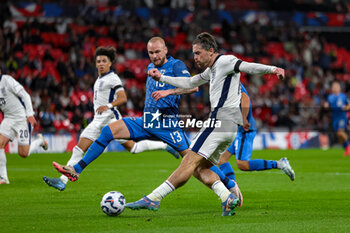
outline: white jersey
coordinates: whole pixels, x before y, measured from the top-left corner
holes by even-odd
[[[240,113],[241,88],[240,85],[240,72],[234,69],[236,64],[239,59],[232,55],[219,55],[214,62],[212,66],[207,68],[203,73],[199,74],[200,78],[204,80],[209,81],[210,87],[209,91],[209,95],[211,106],[211,117],[221,119],[232,120],[236,123],[242,125],[242,117]]]
[[[192,88],[209,82],[210,86],[209,94],[210,98],[211,108],[210,118],[219,119],[222,124],[211,126],[210,124],[202,127],[200,131],[192,141],[190,149],[215,164],[219,162],[221,155],[231,143],[236,136],[237,128],[237,124],[242,125],[242,116],[240,108],[241,94],[240,75],[240,71],[253,74],[261,74],[272,73],[276,67],[253,63],[244,62],[232,55],[218,55],[211,67],[209,67],[202,73],[189,78],[183,77],[172,77],[161,75],[160,81],[182,88]]]
[[[102,76],[97,78],[94,85],[94,98],[93,102],[94,106],[94,112],[96,113],[97,108],[101,106],[105,106],[110,103],[114,101],[118,96],[116,93],[121,90],[124,90],[122,84],[122,83],[118,75],[112,71],[110,71],[110,72]],[[119,119],[120,115],[116,108],[114,108],[104,112],[101,114],[95,114],[94,118],[103,120],[113,118]]]
[[[21,118],[26,119],[26,117],[35,115],[34,113],[29,95],[25,91],[22,85],[9,75],[2,74],[4,75],[0,75],[0,108],[3,113],[5,118],[14,118],[18,119]]]
[[[255,63],[250,63],[240,60],[232,55],[218,55],[210,68],[209,66],[205,71],[190,78],[186,77],[173,77],[162,75],[161,74],[160,81],[174,86],[187,89],[199,86],[209,82],[210,84],[210,91],[209,91],[211,107],[211,113],[210,118],[232,121],[238,124],[242,125],[242,118],[239,105],[241,96],[240,77],[240,72],[243,72],[253,74],[264,74],[273,73],[276,67]]]

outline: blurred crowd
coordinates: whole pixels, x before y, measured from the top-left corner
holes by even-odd
[[[30,93],[40,126],[39,130],[46,132],[69,132],[82,130],[93,117],[93,85],[96,78],[96,71],[93,58],[94,50],[101,45],[111,45],[117,48],[117,61],[114,68],[123,81],[128,98],[128,103],[119,109],[124,116],[141,116],[145,94],[146,69],[149,62],[146,49],[147,39],[156,35],[165,38],[170,55],[185,62],[189,70],[193,75],[200,72],[194,65],[191,49],[191,42],[199,32],[208,31],[216,36],[223,54],[233,54],[246,61],[275,65],[287,69],[287,79],[283,82],[272,76],[257,76],[244,74],[241,79],[250,95],[259,129],[281,128],[289,130],[313,130],[330,131],[330,114],[322,108],[324,102],[329,92],[331,81],[339,80],[345,93],[350,96],[350,84],[347,74],[350,67],[346,58],[348,51],[328,42],[320,33],[302,32],[294,23],[278,24],[261,19],[248,23],[242,20],[231,23],[226,21],[213,25],[210,20],[210,7],[203,8],[180,22],[176,22],[170,17],[151,15],[148,20],[132,14],[122,14],[118,16],[107,14],[101,14],[97,17],[60,18],[43,21],[33,18],[20,23],[16,22],[12,19],[8,8],[2,7],[2,17],[0,17],[0,68],[17,79]],[[180,113],[199,119],[205,118],[210,110],[208,95],[208,85],[203,85],[199,92],[182,97],[180,104]]]

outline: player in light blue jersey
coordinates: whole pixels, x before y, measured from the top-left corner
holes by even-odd
[[[325,108],[330,108],[332,113],[332,127],[336,134],[339,141],[343,146],[345,150],[344,155],[345,156],[346,156],[350,155],[350,147],[349,143],[348,136],[345,130],[346,130],[348,124],[348,120],[347,116],[346,111],[350,110],[350,104],[345,94],[341,92],[341,87],[339,83],[340,82],[333,82],[331,89],[332,93],[328,96],[327,101],[325,104]]]
[[[295,174],[291,167],[287,158],[283,158],[278,161],[271,160],[255,159],[251,160],[252,153],[253,149],[253,142],[256,135],[257,129],[256,123],[252,113],[252,108],[250,100],[248,93],[241,83],[242,96],[241,94],[241,108],[243,119],[243,126],[239,126],[238,129],[236,138],[230,146],[222,155],[219,162],[219,167],[225,176],[231,179],[236,181],[234,171],[231,165],[228,161],[232,155],[236,155],[237,166],[240,170],[245,171],[257,171],[273,169],[280,169],[289,176],[291,180],[295,180]],[[240,207],[243,203],[243,196],[236,195],[240,198]],[[214,171],[219,168],[215,167],[210,168]]]
[[[54,162],[56,168],[59,167],[58,170],[68,176],[69,179],[73,181],[77,179],[79,175],[85,167],[100,155],[111,140],[116,139],[131,139],[138,141],[145,139],[151,139],[162,140],[178,151],[183,155],[188,148],[189,144],[187,137],[183,129],[176,124],[179,111],[178,112],[179,94],[191,93],[198,90],[197,88],[189,89],[177,89],[177,95],[170,95],[158,101],[154,100],[152,96],[153,92],[176,88],[173,86],[157,82],[148,77],[146,85],[147,87],[144,111],[144,116],[139,118],[132,117],[119,120],[114,122],[103,128],[99,137],[89,148],[84,157],[73,166],[60,166]],[[154,37],[147,43],[147,48],[151,63],[147,69],[156,68],[162,73],[175,76],[185,76],[189,77],[190,75],[185,65],[182,61],[166,56],[167,50],[164,40],[159,37]],[[67,174],[63,169],[68,169],[72,171],[72,175]],[[163,123],[166,121],[165,126]]]
[[[111,140],[118,139],[131,139],[137,141],[145,139],[160,139],[178,151],[183,156],[188,152],[189,144],[188,139],[183,129],[177,124],[178,120],[178,102],[181,94],[196,92],[198,88],[183,89],[179,88],[173,89],[174,86],[155,81],[148,76],[144,112],[144,116],[139,118],[124,118],[114,122],[103,128],[100,135],[90,147],[84,157],[77,163],[73,166],[69,165],[63,166],[53,161],[54,167],[60,172],[66,176],[72,181],[77,180],[83,169],[100,155]],[[182,61],[170,57],[166,57],[167,51],[164,40],[159,37],[154,37],[147,43],[147,48],[151,63],[147,69],[157,68],[162,74],[174,76],[190,77],[188,70]],[[162,99],[158,98],[161,93],[169,89],[173,93],[170,95],[164,95]],[[235,183],[229,180],[226,184],[229,189],[235,186]]]
[[[73,149],[72,156],[66,165],[74,165],[82,159],[84,154],[92,143],[98,138],[103,127],[116,120],[121,119],[121,115],[118,110],[117,107],[125,103],[127,99],[122,83],[118,75],[111,69],[114,62],[116,55],[114,48],[98,47],[95,53],[95,60],[98,76],[94,85],[94,98],[93,102],[95,111],[96,113],[92,122],[85,128],[81,134],[77,145]],[[130,140],[119,139],[118,141],[122,146],[133,154],[142,152],[148,150],[166,150],[172,154],[177,158],[181,157],[175,150],[164,142],[151,140],[144,140],[137,142]],[[61,191],[65,190],[69,179],[63,175],[59,178],[57,178],[44,176],[43,179],[46,184]]]

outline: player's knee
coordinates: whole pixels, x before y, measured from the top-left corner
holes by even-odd
[[[200,168],[197,167],[194,171],[193,175],[195,175],[193,176],[200,180]]]
[[[233,155],[228,151],[226,150],[222,155],[220,158],[220,160],[218,164],[219,165],[221,165],[227,162],[228,162],[229,158]]]
[[[132,144],[127,142],[121,145],[128,151],[134,154],[137,152],[134,150],[133,149],[136,144],[137,143]]]
[[[343,131],[338,131],[336,134],[339,140],[342,142],[347,140],[347,136],[345,132]]]
[[[336,133],[338,137],[341,136],[346,136],[346,135],[345,131],[341,130],[338,130],[340,131],[336,131],[338,132]]]
[[[18,148],[18,153],[21,157],[25,158],[29,156],[29,152],[30,148],[29,144],[28,146],[21,146],[21,144]]]
[[[249,168],[249,162],[247,161],[237,160],[237,165],[238,169],[242,170],[243,171],[247,171],[251,170]]]
[[[25,158],[28,157],[28,152],[23,151],[19,151],[18,153],[21,157]]]
[[[197,169],[200,163],[200,160],[198,160],[196,155],[193,151],[192,153],[187,153],[185,157],[182,160],[180,166],[183,168],[189,169],[195,171],[195,169]]]
[[[187,149],[185,150],[184,150],[180,152],[179,152],[182,158],[184,158],[186,154],[187,155],[190,151],[191,150]]]

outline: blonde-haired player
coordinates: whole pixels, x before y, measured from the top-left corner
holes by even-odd
[[[119,77],[111,68],[116,56],[116,50],[112,47],[98,47],[95,53],[95,62],[98,73],[98,77],[94,85],[94,109],[95,113],[93,121],[85,128],[81,134],[77,145],[73,149],[72,156],[66,165],[73,165],[81,160],[84,154],[90,146],[99,136],[103,127],[113,122],[122,118],[122,117],[117,108],[119,106],[127,102],[127,97]],[[179,158],[179,154],[172,148],[165,143],[158,141],[145,140],[137,142],[130,140],[119,139],[118,142],[123,145],[126,149],[132,153],[139,153],[148,150],[166,150],[177,158]],[[63,192],[69,179],[63,175],[59,178],[43,177],[44,182],[50,186]]]

